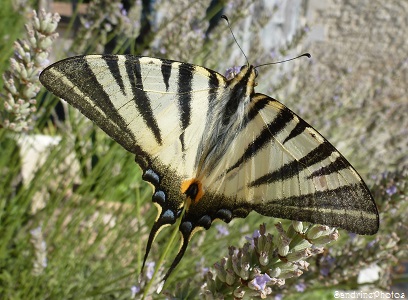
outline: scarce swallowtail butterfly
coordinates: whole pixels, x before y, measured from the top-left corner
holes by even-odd
[[[113,139],[136,156],[136,161],[143,170],[143,179],[154,186],[152,201],[158,208],[158,216],[151,230],[146,249],[145,262],[153,241],[162,227],[176,223],[177,218],[182,218],[179,229],[182,236],[181,247],[165,276],[164,281],[180,261],[194,232],[201,228],[209,229],[214,220],[219,219],[228,223],[234,218],[244,218],[253,210],[263,215],[339,227],[358,234],[375,234],[379,226],[379,217],[374,200],[363,180],[341,154],[311,126],[277,100],[254,91],[256,74],[254,66],[244,65],[236,76],[229,80],[215,71],[187,63],[157,58],[126,55],[88,55],[69,58],[55,63],[44,70],[40,76],[41,83],[54,94],[64,99],[96,124]]]

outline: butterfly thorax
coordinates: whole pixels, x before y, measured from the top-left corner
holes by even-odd
[[[240,71],[231,79],[226,82],[226,86],[219,92],[222,95],[214,105],[213,111],[214,115],[211,124],[201,140],[202,150],[198,152],[197,163],[197,178],[202,178],[202,174],[206,174],[216,168],[218,163],[225,154],[226,151],[244,125],[247,108],[252,96],[254,95],[254,91],[256,74],[255,70],[253,66],[248,65],[242,67]]]

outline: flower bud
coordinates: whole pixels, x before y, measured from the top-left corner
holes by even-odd
[[[323,225],[314,225],[307,231],[306,235],[309,240],[312,240],[317,238],[325,234],[328,234],[330,230],[331,229],[327,226]]]
[[[292,223],[294,230],[298,233],[302,233],[303,231],[303,223],[299,221],[292,221]]]
[[[244,289],[240,286],[238,286],[234,291],[233,293],[234,297],[234,299],[240,299],[244,298],[245,294],[245,293]]]
[[[226,270],[226,281],[225,281],[228,285],[232,286],[234,283],[236,279],[236,277],[235,273],[231,270]]]
[[[226,280],[226,276],[227,274],[223,266],[217,262],[217,263],[214,264],[214,267],[216,272],[216,276],[223,282],[227,281]]]
[[[287,255],[286,258],[288,262],[293,262],[298,261],[302,259],[305,259],[311,256],[312,254],[312,253],[309,247],[304,249],[296,252],[292,252]]]
[[[278,238],[277,245],[278,249],[278,253],[281,257],[285,257],[288,253],[290,248],[289,249],[289,245],[291,240],[285,235],[279,235]]]

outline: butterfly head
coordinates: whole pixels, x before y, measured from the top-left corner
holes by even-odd
[[[257,76],[258,78],[258,70],[252,65],[243,65],[242,67],[241,65],[240,72],[242,71],[246,71],[250,70],[251,72],[253,71],[256,79]]]
[[[247,72],[248,69],[253,68],[255,72],[255,77],[259,76],[258,75],[258,70],[252,65],[246,64],[248,65],[236,66],[226,69],[225,76],[228,81],[232,80],[233,79],[242,71]]]
[[[244,65],[241,67],[236,67],[231,69],[227,71],[228,84],[231,89],[235,90],[235,94],[240,94],[239,97],[251,96],[254,92],[254,88],[257,84],[255,80],[258,75],[257,71],[253,65]],[[241,90],[239,93],[237,89]]]

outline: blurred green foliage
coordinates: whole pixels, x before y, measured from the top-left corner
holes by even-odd
[[[130,299],[132,285],[143,288],[134,298],[140,298],[145,282],[139,285],[138,278],[149,229],[156,216],[156,210],[151,202],[151,188],[141,180],[141,172],[134,162],[134,157],[115,143],[72,108],[65,106],[66,122],[51,121],[50,115],[56,102],[55,97],[43,90],[37,98],[40,108],[34,132],[57,138],[57,142],[44,151],[39,151],[40,163],[28,149],[37,149],[37,140],[30,142],[25,135],[15,135],[0,127],[0,299]],[[348,87],[348,80],[357,81],[358,74],[337,70],[329,76],[317,80],[318,75],[327,74],[325,69],[299,62],[294,68],[281,75],[282,68],[261,68],[259,91],[275,96],[325,134],[366,178],[381,211],[381,230],[375,237],[357,237],[353,240],[342,230],[342,239],[332,245],[331,252],[339,260],[329,277],[321,277],[316,266],[322,258],[312,258],[310,272],[299,278],[307,285],[302,299],[330,298],[336,288],[359,288],[356,279],[359,270],[372,263],[380,264],[382,271],[380,280],[373,285],[377,288],[388,288],[398,274],[392,269],[407,258],[406,224],[403,220],[407,211],[407,170],[406,166],[407,140],[401,133],[401,127],[405,127],[408,118],[401,116],[406,98],[392,99],[396,115],[391,114],[390,101],[380,101],[375,92],[388,78],[380,76],[374,83],[366,82],[353,93],[338,93]],[[202,42],[207,22],[202,17],[208,3],[161,2],[159,11],[166,12],[155,26],[155,39],[148,50],[138,50],[145,54],[199,64],[221,72],[232,63],[241,64],[245,63],[225,26],[219,26],[207,42]],[[192,240],[185,256],[165,287],[165,295],[156,295],[153,290],[148,293],[152,298],[195,299],[204,280],[204,268],[210,267],[228,253],[227,245],[241,246],[262,221],[272,225],[276,220],[251,213],[246,220],[235,220],[227,226],[230,234],[222,235],[214,227],[208,231],[198,233]],[[93,36],[92,45],[88,44],[84,27],[74,35],[74,45],[85,45],[84,52],[77,53],[62,41],[58,42],[53,53],[55,60],[89,51],[95,52],[113,37],[119,36],[119,45],[127,39],[120,26],[111,28],[107,24],[125,24],[129,19],[132,23],[127,29],[131,37],[139,28],[140,6],[131,17],[115,23],[113,19],[120,18],[121,12],[110,11],[112,15],[102,14],[104,6],[98,6],[102,11],[97,16],[98,28],[105,28],[106,32]],[[5,1],[0,12],[0,70],[2,74],[7,68],[9,58],[13,52],[13,43],[24,31],[25,15],[14,9],[9,1]],[[265,19],[262,15],[251,28],[251,46],[246,54],[252,63],[270,62],[271,58],[259,42]],[[239,35],[249,15],[250,1],[237,1],[229,16],[239,41],[248,35]],[[157,261],[166,244],[170,229],[166,229],[158,236],[147,261]],[[292,44],[274,50],[278,53],[286,53],[300,45],[307,33],[301,29]],[[299,299],[294,287],[297,281],[287,281],[287,288],[275,292]],[[37,166],[28,178],[25,171],[29,161]],[[154,279],[153,289],[167,269],[166,265],[160,267],[160,278]],[[368,242],[376,244],[375,252],[368,252]],[[173,246],[170,259],[177,253],[177,246]],[[384,76],[394,73],[395,69],[384,72]],[[388,94],[381,94],[382,99],[391,99]],[[63,37],[73,37],[71,31]],[[376,98],[375,104],[366,102]]]

